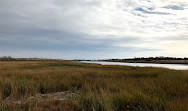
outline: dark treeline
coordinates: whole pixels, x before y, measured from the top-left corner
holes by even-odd
[[[167,64],[188,64],[188,58],[186,57],[182,58],[170,57],[165,57],[162,56],[158,57],[141,57],[137,58],[123,59],[112,59],[100,60],[103,61],[116,62],[120,62],[135,63],[152,63]]]
[[[182,58],[170,57],[165,57],[161,56],[159,57],[141,57],[126,59],[111,59],[101,60],[104,61],[130,61],[128,60],[135,61],[145,61],[160,60],[188,60],[188,58],[186,57]],[[49,61],[54,60],[52,61],[57,60],[63,60],[61,59],[54,59],[40,58],[14,58],[10,56],[2,56],[4,57],[0,57],[0,61]],[[74,59],[77,61],[93,61],[91,60],[82,60]]]
[[[81,59],[74,59],[74,61],[93,61],[93,60]]]
[[[146,57],[148,58],[144,57],[140,57],[138,58],[124,59],[107,59],[110,60],[114,61],[119,60],[123,60],[121,61],[128,60],[188,60],[188,58],[186,57],[182,58],[168,57]]]

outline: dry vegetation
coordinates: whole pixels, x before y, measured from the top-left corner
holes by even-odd
[[[87,64],[65,61],[0,61],[0,111],[23,111],[27,110],[34,111],[188,111],[188,71],[179,71],[160,68],[143,68],[137,67],[115,66],[105,66],[94,64]],[[64,99],[59,99],[56,97],[48,98],[50,94],[56,95],[67,92],[75,93],[75,96],[69,96]],[[48,95],[46,99],[39,99],[38,95],[44,95]]]

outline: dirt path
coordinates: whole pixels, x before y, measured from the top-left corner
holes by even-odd
[[[30,100],[34,100],[32,99],[40,101],[53,99],[58,100],[67,100],[72,97],[76,97],[77,95],[77,93],[69,91],[65,91],[61,92],[58,92],[46,94],[38,94],[29,98]]]

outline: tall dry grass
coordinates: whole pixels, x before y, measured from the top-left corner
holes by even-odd
[[[11,110],[9,111],[16,110],[18,111],[23,110],[30,110],[37,111],[49,110],[60,111],[58,110],[67,111],[71,110],[82,111],[188,111],[188,71],[179,71],[160,68],[150,68],[152,67],[144,68],[137,67],[115,66],[105,66],[94,64],[87,64],[65,61],[16,61],[4,62],[6,61],[0,63],[0,110],[4,111]],[[76,98],[71,98],[65,101],[52,100],[46,101],[28,101],[18,104],[14,102],[26,99],[25,100],[29,97],[34,95],[40,93],[44,94],[49,93],[73,90],[73,89],[77,91],[78,95]]]

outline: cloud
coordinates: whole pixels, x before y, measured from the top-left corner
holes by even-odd
[[[31,0],[13,0],[15,1],[0,0],[0,55],[10,54],[19,56],[23,54],[36,51],[40,56],[43,56],[42,52],[48,55],[48,53],[57,53],[55,54],[49,54],[49,57],[56,57],[55,55],[66,52],[63,57],[78,58],[88,54],[87,58],[91,58],[95,56],[99,58],[109,57],[133,57],[136,55],[145,56],[146,51],[153,56],[156,54],[174,55],[168,47],[170,45],[166,42],[167,40],[177,44],[174,53],[178,52],[185,56],[188,54],[186,50],[182,51],[181,47],[188,48],[187,45],[182,45],[187,42],[188,34],[188,6],[186,0],[162,1],[164,0],[96,0]],[[20,52],[20,54],[15,54]]]
[[[148,10],[146,10],[142,8],[137,8],[134,10],[139,11],[143,13],[150,14],[154,14],[165,15],[169,15],[171,13],[159,12],[154,12],[149,10],[154,10],[152,8],[148,8]]]
[[[184,10],[184,8],[180,6],[174,5],[170,5],[163,7],[163,8],[175,10]]]

